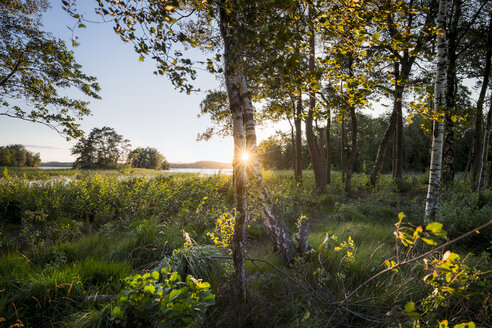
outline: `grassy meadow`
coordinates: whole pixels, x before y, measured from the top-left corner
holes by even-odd
[[[446,319],[451,327],[471,320],[479,327],[492,327],[491,227],[467,237],[435,254],[385,273],[358,289],[366,280],[395,263],[411,259],[446,241],[454,238],[492,219],[492,193],[488,190],[480,203],[465,179],[458,179],[452,188],[443,190],[437,220],[448,234],[434,233],[430,226],[421,233],[418,226],[426,227],[423,218],[427,176],[416,174],[395,182],[385,175],[377,186],[367,186],[368,176],[360,174],[353,177],[353,192],[349,195],[344,192],[340,175],[335,172],[326,194],[318,195],[313,192],[313,178],[310,172],[304,172],[304,184],[297,187],[291,171],[264,171],[264,178],[291,233],[295,237],[297,221],[304,215],[311,221],[310,251],[287,266],[274,251],[267,232],[261,221],[259,202],[252,188],[250,196],[251,221],[249,225],[247,245],[247,296],[245,301],[238,297],[229,283],[233,275],[228,246],[234,214],[234,191],[230,175],[171,174],[148,170],[106,171],[4,169],[0,183],[0,327],[121,327],[149,327],[147,321],[118,321],[117,303],[128,284],[128,278],[169,267],[184,279],[189,274],[210,284],[210,290],[215,296],[215,304],[207,306],[206,317],[199,321],[182,321],[174,326],[189,327],[199,324],[205,327],[413,327],[440,327],[439,323]],[[448,263],[441,257],[449,248],[460,256]],[[394,237],[399,217],[405,222],[398,225],[406,247]],[[89,296],[109,295],[109,299],[95,302]],[[427,237],[432,243],[422,242],[425,233]],[[152,308],[144,304],[145,315]],[[190,299],[201,297],[197,291]]]

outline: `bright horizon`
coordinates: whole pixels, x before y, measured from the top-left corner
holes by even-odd
[[[79,122],[86,135],[93,128],[107,126],[114,128],[117,133],[130,140],[133,149],[137,147],[153,147],[159,150],[169,162],[182,163],[205,161],[232,162],[233,149],[232,137],[223,138],[215,137],[208,141],[196,141],[197,134],[204,131],[211,123],[207,117],[197,117],[200,111],[199,105],[209,89],[216,89],[220,84],[211,74],[199,71],[194,85],[202,91],[189,95],[178,92],[165,77],[153,75],[154,63],[150,58],[141,63],[131,44],[124,44],[113,31],[111,24],[86,24],[88,28],[76,30],[80,46],[71,48],[72,33],[67,26],[75,25],[75,20],[62,10],[60,1],[51,1],[52,6],[43,17],[44,26],[42,30],[50,32],[56,37],[62,39],[73,52],[84,73],[88,75],[96,76],[101,87],[101,100],[89,99],[92,114]],[[41,155],[42,162],[70,162],[75,160],[70,151],[76,141],[67,141],[55,131],[39,123],[33,123],[14,118],[0,117],[0,146],[12,144],[23,144],[28,149]],[[257,131],[259,140],[271,135],[275,130],[264,128]],[[62,90],[62,94],[69,95],[79,99],[86,99],[76,90]],[[89,11],[90,5],[86,9],[81,4],[81,9]]]

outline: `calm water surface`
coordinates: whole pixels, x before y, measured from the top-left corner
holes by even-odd
[[[172,168],[169,170],[165,172],[176,173],[197,173],[203,175],[213,175],[218,174],[231,175],[232,173],[232,169],[205,169],[185,168]],[[69,167],[39,167],[39,169],[47,170],[51,170],[58,169],[56,170],[72,169]]]

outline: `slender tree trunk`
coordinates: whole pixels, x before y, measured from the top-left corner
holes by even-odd
[[[479,194],[480,199],[484,199],[483,198],[485,187],[485,183],[486,175],[488,160],[488,153],[490,137],[492,121],[492,97],[491,95],[489,111],[487,115],[483,146],[482,153],[482,159],[480,167],[480,174],[478,186]]]
[[[290,263],[295,255],[296,250],[291,238],[289,231],[285,223],[281,217],[276,205],[263,181],[257,155],[257,151],[255,127],[254,112],[250,94],[247,85],[246,77],[242,74],[242,78],[239,91],[243,110],[243,118],[246,128],[246,142],[248,151],[251,155],[252,169],[262,207],[261,211],[263,223],[266,226],[275,250],[279,253],[286,263]]]
[[[331,114],[329,108],[328,111],[328,116],[326,128],[326,183],[329,184],[331,183],[331,161],[332,163],[331,154]]]
[[[315,187],[317,192],[324,193],[326,192],[326,182],[324,168],[324,161],[313,131],[313,119],[316,103],[315,94],[312,85],[313,81],[311,81],[309,88],[309,106],[308,115],[305,121],[306,139],[311,157],[311,161],[315,179]],[[312,23],[309,28],[310,33],[309,40],[309,71],[314,73],[315,69],[315,32]],[[310,6],[309,11],[309,16],[312,17],[312,10]]]
[[[379,146],[375,162],[370,177],[370,184],[374,185],[378,182],[384,163],[388,147],[392,136],[395,136],[394,143],[394,155],[392,159],[393,177],[396,178],[402,178],[403,154],[402,120],[398,123],[398,117],[402,118],[402,101],[406,84],[410,74],[414,59],[405,53],[399,65],[395,64],[394,70],[396,80],[393,97],[393,110],[389,120],[389,122]],[[396,132],[398,124],[400,125],[400,129]]]
[[[443,123],[434,120],[433,129],[429,182],[425,210],[425,217],[427,222],[433,220],[437,212],[439,199],[442,161],[443,139]],[[445,94],[444,90],[446,75],[446,41],[445,37],[446,19],[446,12],[447,0],[439,0],[439,11],[437,19],[437,26],[440,31],[437,38],[437,61],[434,102],[436,112],[441,111],[445,104]]]
[[[302,127],[301,122],[302,124],[302,115],[303,111],[302,104],[302,94],[303,93],[299,92],[296,109],[295,118],[294,125],[295,123],[295,143],[296,145],[295,150],[296,170],[295,175],[297,184],[300,185],[302,184]]]
[[[241,82],[241,78],[237,73],[237,66],[238,59],[233,50],[235,45],[233,34],[230,27],[231,16],[222,8],[220,12],[220,20],[221,32],[224,43],[224,66],[225,81],[232,117],[234,145],[233,172],[236,197],[236,207],[237,213],[235,219],[233,239],[231,244],[233,264],[235,271],[233,281],[238,292],[244,298],[246,298],[246,290],[245,283],[246,279],[245,268],[245,240],[248,221],[247,176],[244,163],[241,159],[241,153],[246,150],[246,128],[244,122],[239,86]]]
[[[350,193],[351,189],[351,179],[353,174],[357,153],[357,119],[355,109],[352,105],[350,108],[351,124],[351,143],[352,143],[347,165],[347,171],[345,183],[345,191]]]
[[[287,113],[286,117],[291,129],[290,128],[291,142],[293,158],[292,165],[293,165],[294,177],[296,173],[297,172],[296,165],[296,156],[295,158],[296,153],[295,134],[295,130],[294,126],[291,121],[288,115]],[[295,116],[295,105],[293,108],[294,114]]]
[[[342,114],[341,129],[341,150],[340,154],[341,164],[341,170],[342,182],[346,182],[346,177],[345,152],[345,143],[346,145],[345,138],[346,138],[345,133],[345,119],[344,114]]]
[[[400,64],[395,62],[394,67],[394,73],[396,81],[395,86],[394,101],[394,105],[396,113],[396,120],[395,143],[394,165],[393,170],[393,178],[398,179],[402,179],[403,153],[403,126],[402,103],[404,81],[402,81],[402,74],[400,74]]]
[[[444,185],[452,185],[454,180],[454,140],[455,142],[454,133],[454,123],[451,118],[452,114],[447,112],[445,116],[444,131],[444,135],[443,158],[442,181]]]
[[[485,98],[489,83],[489,79],[491,71],[492,61],[492,44],[491,46],[492,38],[492,17],[489,17],[488,35],[487,37],[488,41],[488,45],[486,53],[485,66],[482,85],[477,104],[475,127],[475,133],[473,149],[474,153],[471,171],[472,179],[472,186],[473,190],[477,190],[477,182],[479,178],[480,173],[479,166],[480,168],[481,156],[483,147],[482,142],[482,131],[483,111],[483,107],[485,100]]]
[[[445,138],[443,160],[443,165],[442,180],[444,185],[451,185],[454,180],[454,123],[451,118],[453,114],[455,105],[456,83],[457,40],[458,34],[458,25],[461,14],[461,0],[453,0],[453,15],[447,38],[447,57],[446,88],[446,111],[444,132]]]
[[[326,129],[324,128],[320,128],[318,125],[318,119],[315,119],[314,121],[316,129],[317,135],[316,139],[318,142],[318,149],[320,150],[320,154],[323,159],[323,165],[324,165],[323,169],[325,180],[325,182],[327,177],[326,174],[326,170],[327,172],[326,165],[327,152],[326,145]]]
[[[374,185],[378,182],[384,163],[385,156],[389,145],[391,137],[395,128],[396,122],[396,112],[397,111],[393,110],[389,122],[382,139],[379,145],[374,165],[370,175],[370,184]]]

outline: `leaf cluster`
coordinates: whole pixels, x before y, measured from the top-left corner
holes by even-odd
[[[201,327],[200,323],[204,321],[207,308],[215,304],[215,295],[211,293],[209,283],[198,280],[189,275],[183,283],[178,272],[171,272],[171,267],[161,269],[160,273],[156,271],[131,277],[125,278],[125,287],[120,293],[111,314],[113,320],[118,326],[127,327],[139,326],[144,327],[153,326],[161,328],[174,327]]]
[[[65,42],[41,30],[39,19],[48,4],[45,0],[23,2],[17,1],[1,1],[0,6],[0,90],[2,90],[0,97],[1,115],[42,123],[69,137],[79,137],[83,134],[75,120],[90,114],[87,101],[72,98],[60,94],[60,89],[78,88],[84,95],[97,99],[101,98],[97,93],[100,89],[95,77],[87,75],[82,72],[82,67],[75,60],[73,53],[67,49]],[[21,101],[25,101],[27,105],[21,105]]]

